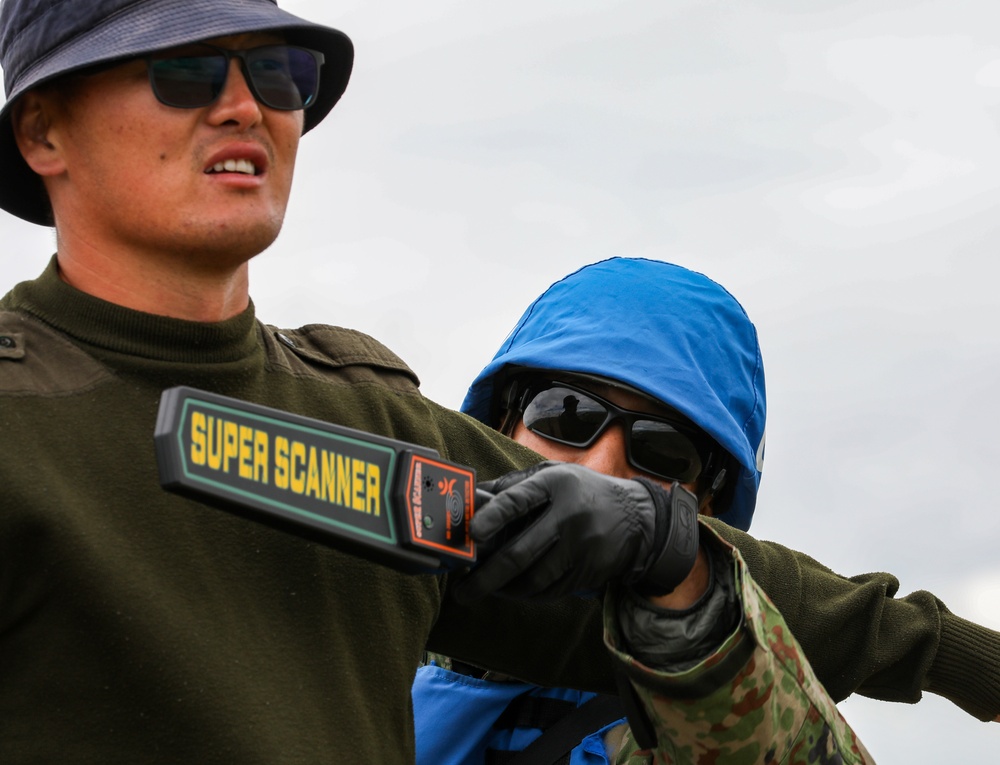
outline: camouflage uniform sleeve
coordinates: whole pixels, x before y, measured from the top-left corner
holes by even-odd
[[[743,609],[742,623],[713,654],[687,670],[677,672],[656,670],[643,665],[625,650],[616,616],[619,593],[611,589],[604,605],[605,643],[636,689],[657,734],[657,745],[653,752],[641,750],[630,733],[613,761],[617,765],[636,765],[653,762],[674,765],[693,765],[706,762],[737,762],[743,765],[826,763],[865,765],[874,762],[823,688],[777,609],[751,578],[738,552],[703,525],[703,542],[724,547],[732,563]]]
[[[993,720],[1000,712],[1000,632],[956,616],[932,593],[920,590],[899,597],[900,581],[890,573],[878,572],[849,577],[838,574],[811,557],[774,542],[762,541],[711,517],[704,522],[739,550],[755,581],[778,607],[809,659],[816,674],[833,699],[840,701],[855,693],[882,700],[916,704],[925,692],[941,695],[981,721]]]

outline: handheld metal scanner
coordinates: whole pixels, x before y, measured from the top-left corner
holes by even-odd
[[[472,468],[445,461],[435,450],[181,385],[162,392],[154,438],[161,485],[168,490],[410,573],[432,573],[474,564],[477,551],[468,529],[476,505],[476,475]]]

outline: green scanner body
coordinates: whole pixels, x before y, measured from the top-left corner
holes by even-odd
[[[468,532],[476,501],[476,478],[474,469],[443,460],[435,450],[181,385],[162,392],[154,436],[161,485],[166,489],[315,541],[357,554],[408,573],[435,573],[475,564],[477,549]]]

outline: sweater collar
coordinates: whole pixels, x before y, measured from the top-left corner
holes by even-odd
[[[67,284],[59,276],[55,255],[39,279],[21,283],[14,287],[6,302],[8,307],[27,312],[80,343],[95,350],[169,362],[228,362],[244,358],[258,348],[254,307],[252,301],[241,314],[221,322],[205,323],[166,317],[134,310],[94,297]]]

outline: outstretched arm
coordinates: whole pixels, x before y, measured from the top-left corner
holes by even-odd
[[[762,542],[715,519],[705,520],[713,530],[740,551],[754,580],[775,604],[802,647],[820,682],[836,702],[856,692],[877,699],[915,703],[925,690],[943,696],[980,720],[991,721],[1000,716],[1000,634],[954,615],[932,593],[918,592],[896,599],[899,582],[890,574],[868,574],[851,578],[839,576],[810,557],[774,543]],[[495,522],[489,532],[510,526],[515,533],[490,560],[459,585],[465,600],[474,600],[490,592],[516,597],[555,597],[592,590],[613,579],[660,584],[677,574],[664,564],[658,529],[663,528],[663,502],[657,500],[657,490],[638,490],[639,482],[602,477],[577,465],[549,465],[506,477],[498,488],[507,501],[491,503],[476,516]],[[661,591],[683,592],[690,584],[696,594],[699,566],[692,556],[682,574]],[[668,572],[671,577],[650,576],[655,571]]]

